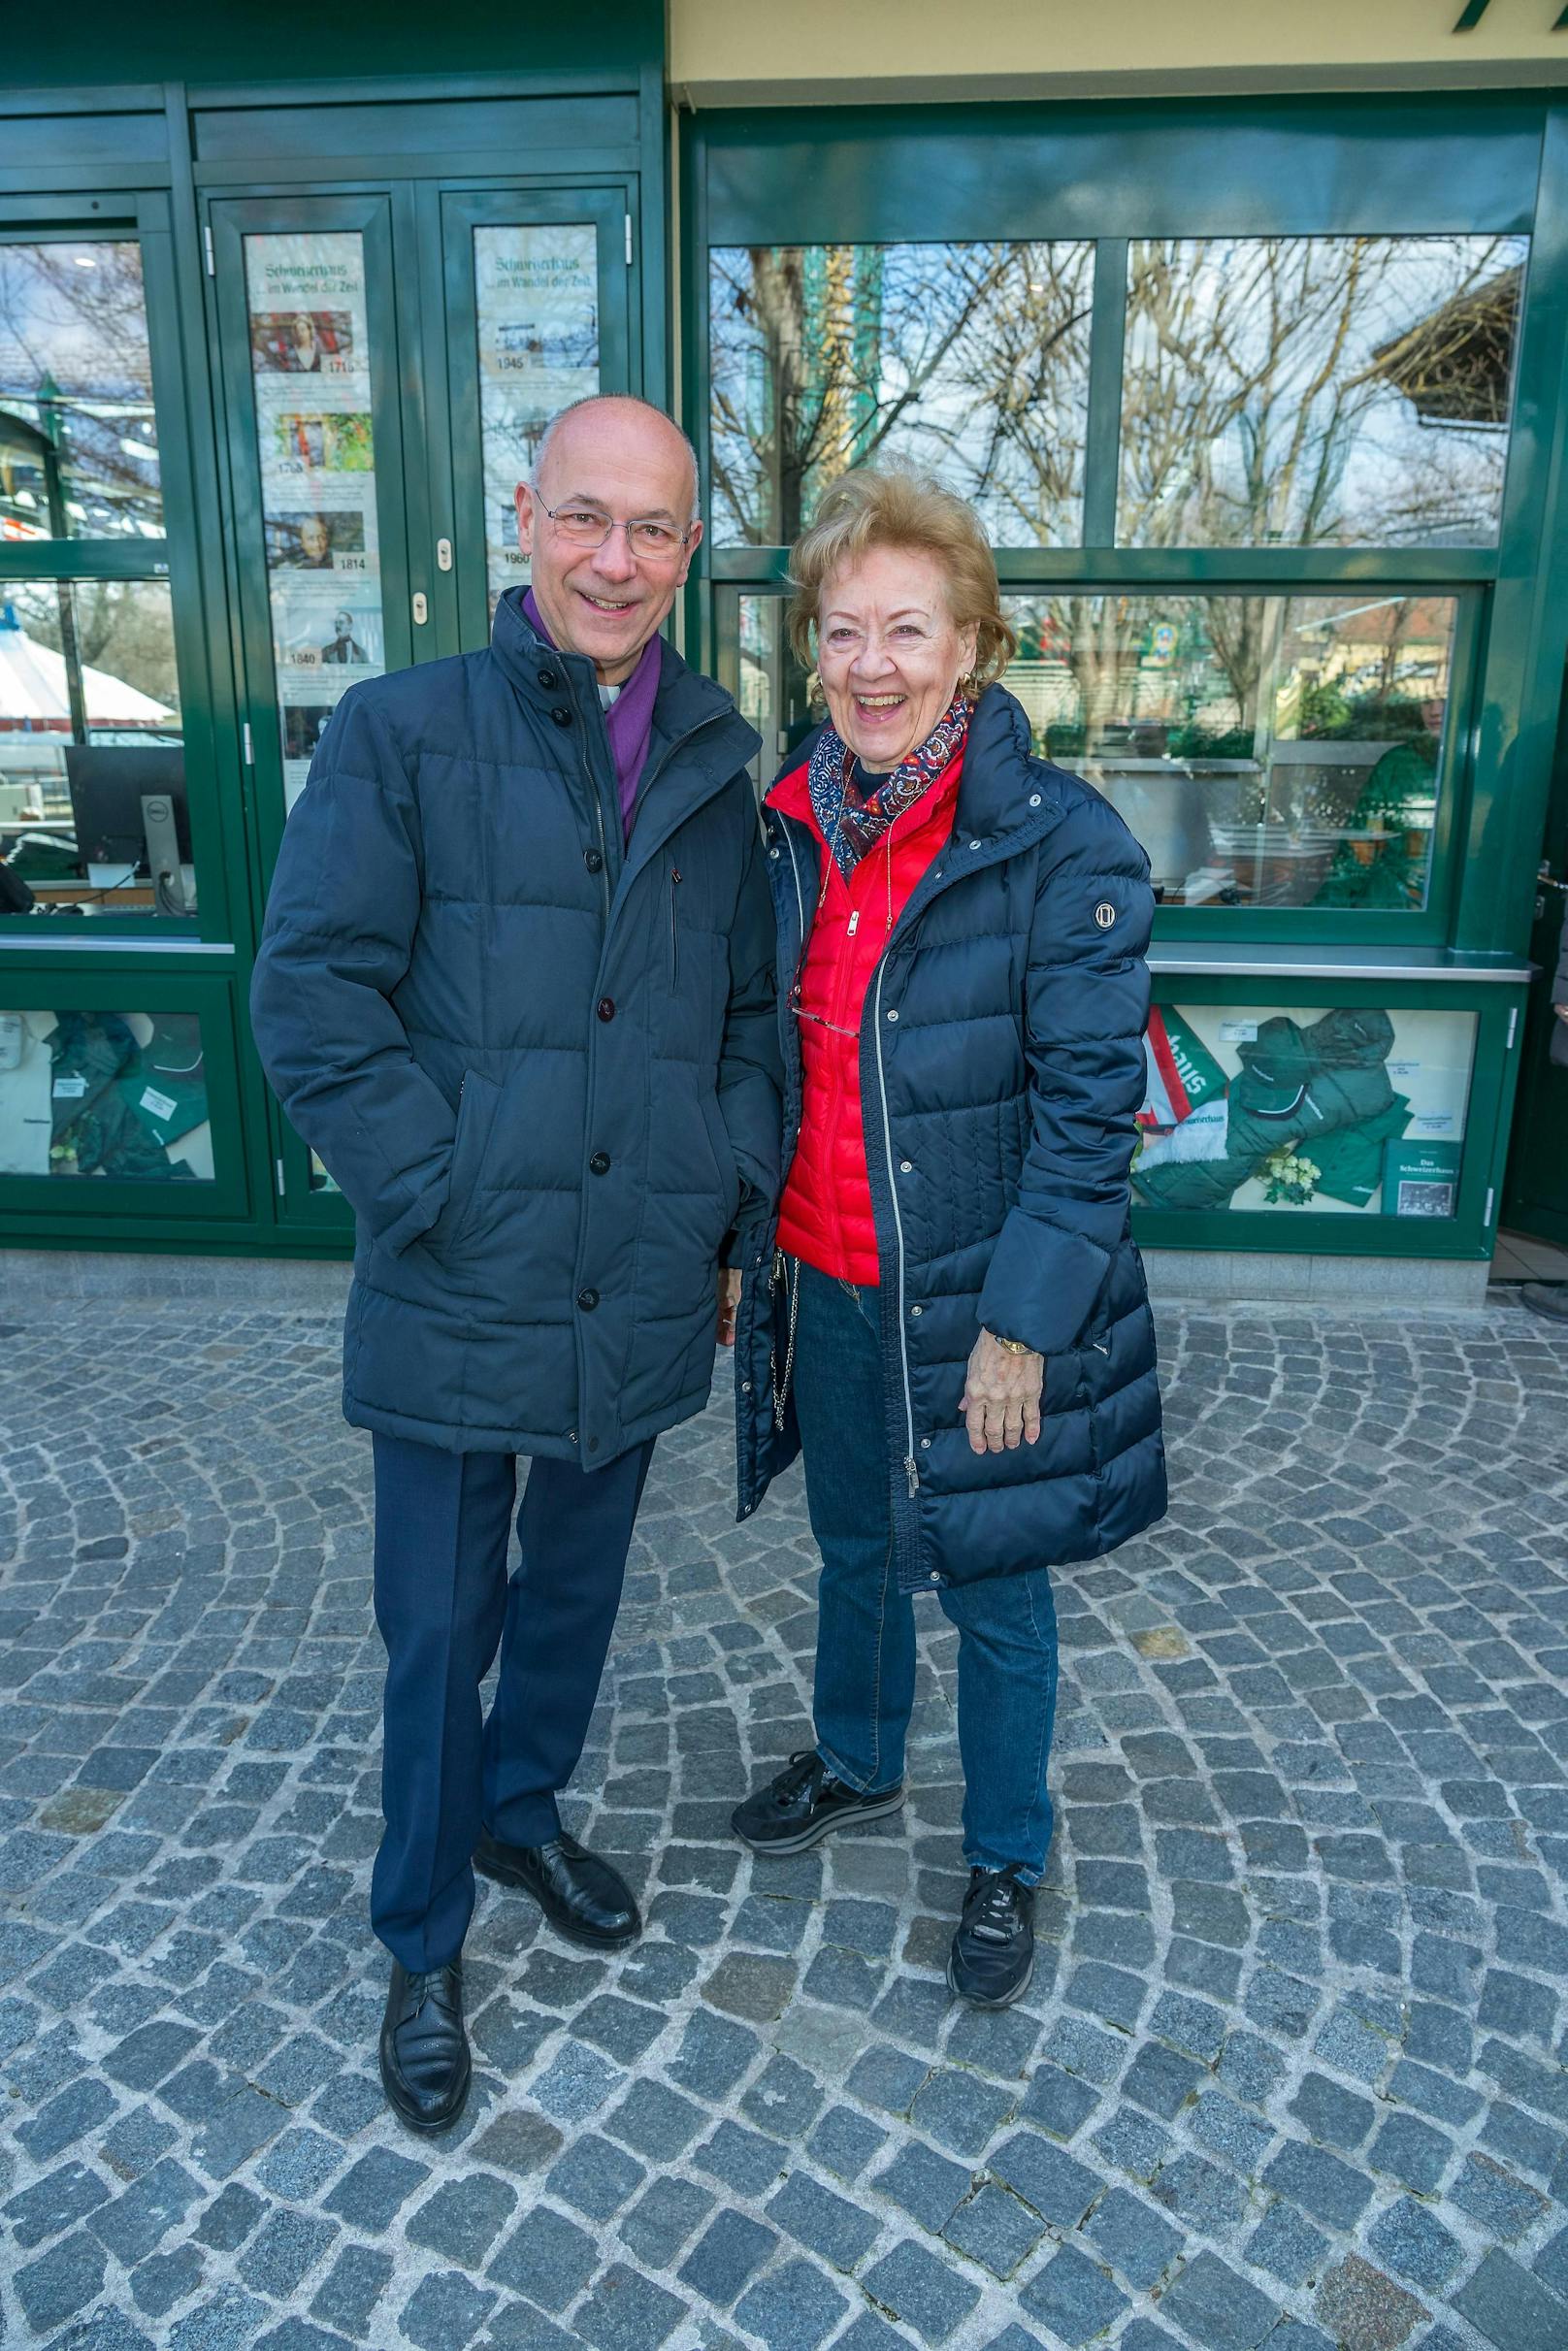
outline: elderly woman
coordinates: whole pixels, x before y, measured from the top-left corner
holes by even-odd
[[[1054,1821],[1047,1781],[1059,1662],[1049,1566],[1098,1557],[1162,1516],[1166,1495],[1153,1324],[1128,1221],[1128,1170],[1143,1085],[1152,897],[1146,859],[1115,811],[1086,784],[1032,756],[1027,714],[997,681],[1015,646],[983,531],[965,502],[916,473],[862,470],[833,486],[793,553],[792,640],[819,676],[829,719],[768,796],[765,818],[780,951],[787,1178],[773,1237],[748,1260],[736,1361],[742,1517],[800,1448],[811,1524],[822,1557],[812,1747],[736,1809],[732,1825],[756,1853],[785,1855],[899,1808],[917,1660],[913,1594],[931,1590],[959,1633],[958,1712],[968,1883],[948,1964],[951,1989],[975,2007],[1003,2008],[1026,1988],[1033,1966],[1032,1894],[1045,1869]]]

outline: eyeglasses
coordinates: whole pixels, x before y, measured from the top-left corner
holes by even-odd
[[[548,517],[559,536],[571,543],[585,548],[597,548],[604,544],[615,530],[625,530],[632,554],[640,560],[654,562],[674,560],[688,543],[691,528],[679,533],[670,525],[651,519],[617,521],[593,506],[572,506],[551,509],[534,493],[536,506]]]

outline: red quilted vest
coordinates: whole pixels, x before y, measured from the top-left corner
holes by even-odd
[[[914,890],[950,836],[963,763],[962,749],[941,775],[859,862],[848,883],[828,849],[812,809],[804,765],[780,779],[768,796],[770,807],[809,825],[823,859],[825,881],[799,986],[803,1084],[800,1130],[781,1203],[776,1246],[827,1274],[870,1287],[879,1281],[878,1250],[867,1173],[859,1069],[859,1037],[863,1009],[887,939]]]

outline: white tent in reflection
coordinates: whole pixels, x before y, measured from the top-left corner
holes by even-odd
[[[7,730],[33,729],[69,733],[72,719],[63,653],[33,638],[0,605],[0,739]],[[176,713],[123,680],[85,664],[81,672],[88,728],[165,725],[175,721]]]

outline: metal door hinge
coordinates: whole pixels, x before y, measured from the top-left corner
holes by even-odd
[[[1483,1222],[1484,1229],[1491,1224],[1495,1201],[1495,1187],[1488,1187],[1486,1198]]]
[[[211,224],[204,224],[203,233],[206,272],[211,277],[215,277],[215,261],[212,230]]]
[[[1508,1029],[1504,1051],[1512,1050],[1515,1043],[1518,1026],[1519,1015],[1517,1006],[1510,1008]]]
[[[634,253],[633,235],[633,218],[629,211],[624,217],[625,258],[626,266],[631,267],[633,263]]]
[[[415,626],[424,626],[428,620],[428,601],[424,592],[414,592],[411,598],[412,620]]]
[[[245,767],[254,767],[254,758],[252,731],[248,720],[242,723],[242,740],[243,760]]]
[[[438,570],[444,573],[452,571],[453,557],[452,541],[447,538],[442,537],[438,539],[436,551]]]
[[[280,1155],[275,1160],[275,1175],[277,1192],[279,1197],[284,1196],[286,1191],[284,1161]]]

